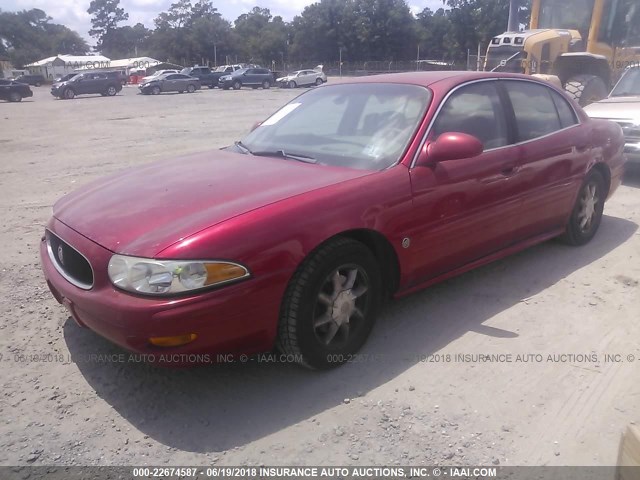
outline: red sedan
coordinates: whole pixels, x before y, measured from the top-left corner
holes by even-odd
[[[277,347],[310,368],[327,368],[341,363],[364,344],[373,327],[377,310],[384,298],[401,296],[559,235],[572,245],[584,245],[597,233],[605,201],[621,183],[624,139],[620,127],[607,121],[592,120],[560,90],[535,78],[518,75],[468,72],[430,72],[367,77],[310,90],[280,109],[234,146],[133,169],[87,185],[57,202],[41,244],[42,265],[51,291],[78,322],[128,350],[168,358],[214,358],[216,354],[253,354]]]

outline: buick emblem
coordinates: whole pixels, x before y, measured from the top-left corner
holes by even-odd
[[[57,249],[57,254],[59,261],[61,265],[64,265],[64,258],[63,249],[61,245],[59,245]]]

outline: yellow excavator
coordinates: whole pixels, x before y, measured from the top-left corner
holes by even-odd
[[[508,31],[493,38],[488,46],[484,70],[523,73],[539,76],[562,86],[577,101],[583,106],[605,97],[616,80],[627,67],[640,66],[640,0],[532,0],[530,9],[531,17],[529,30],[520,31],[518,15],[521,0],[511,0]]]

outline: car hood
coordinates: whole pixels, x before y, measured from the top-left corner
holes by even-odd
[[[206,228],[247,212],[296,195],[351,179],[367,175],[367,171],[307,164],[285,159],[253,156],[217,150],[134,168],[91,183],[65,196],[54,205],[53,214],[57,219],[84,236],[114,252],[136,256],[153,257],[172,244]]]
[[[590,117],[596,118],[612,119],[623,119],[634,120],[640,123],[640,97],[636,96],[629,96],[627,97],[611,97],[589,105],[583,108]]]

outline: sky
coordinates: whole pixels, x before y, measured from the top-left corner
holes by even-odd
[[[90,0],[1,0],[0,7],[3,11],[12,11],[35,8],[40,8],[53,18],[53,22],[62,24],[76,31],[92,45],[94,41],[88,36],[88,31],[91,27],[90,16],[86,11],[89,6]],[[234,21],[241,14],[249,12],[254,6],[269,8],[273,16],[280,15],[286,21],[292,20],[294,16],[300,14],[305,6],[316,2],[315,0],[214,0],[213,4],[226,20]],[[120,5],[129,15],[129,19],[126,24],[134,25],[139,22],[144,24],[148,28],[153,28],[153,20],[161,11],[166,11],[175,0],[120,0]],[[427,7],[436,10],[444,5],[442,0],[408,0],[407,2],[415,15]]]

